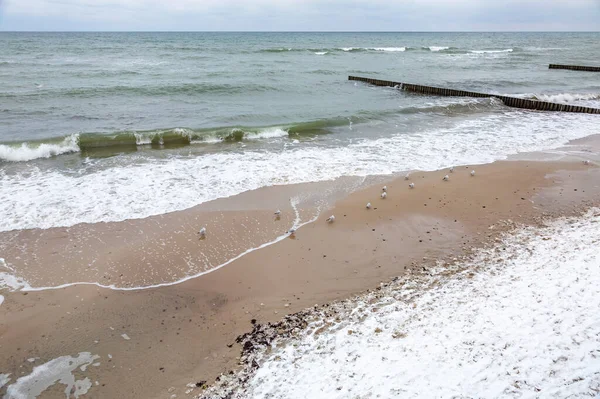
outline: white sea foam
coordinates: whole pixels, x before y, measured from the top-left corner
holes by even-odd
[[[264,129],[258,132],[254,133],[246,133],[244,137],[247,139],[260,139],[271,138],[284,137],[288,137],[289,133],[285,130],[280,128],[272,128],[268,129]]]
[[[390,52],[402,52],[406,51],[407,47],[344,47],[338,49],[347,52],[355,51],[360,50],[369,50],[373,51]]]
[[[433,52],[437,52],[450,49],[448,48],[450,47],[438,46],[428,46],[429,50]]]
[[[548,95],[542,94],[535,95],[535,98],[542,101],[564,103],[572,103],[578,101],[585,101],[600,100],[600,94],[594,93],[579,94],[575,93],[563,93],[559,94]]]
[[[527,47],[526,50],[533,51],[547,51],[562,50],[566,50],[566,48],[548,47]]]
[[[4,258],[0,258],[0,268],[6,270],[0,272],[0,290],[4,289],[8,289],[10,291],[14,291],[22,289],[27,289],[31,286],[24,280],[14,275],[14,271],[6,262]]]
[[[368,48],[371,50],[387,52],[402,52],[406,51],[406,47],[377,47],[375,48]]]
[[[152,142],[152,137],[148,135],[146,135],[142,133],[136,133],[138,132],[134,133],[134,137],[136,138],[136,145],[140,146],[145,145],[150,145]]]
[[[76,381],[73,371],[79,367],[82,372],[100,356],[86,352],[80,352],[77,357],[67,356],[63,356],[52,360],[39,366],[35,366],[31,374],[21,377],[14,383],[8,386],[4,399],[21,399],[34,398],[40,395],[48,388],[58,382],[66,386],[64,392],[67,398],[73,396],[77,398],[85,394],[91,387],[91,383],[88,377]]]
[[[5,298],[4,297],[3,295],[0,295],[0,305],[2,305],[2,302],[3,304]],[[0,387],[2,386],[0,383]]]
[[[581,218],[558,220],[543,228],[527,228],[507,236],[498,246],[481,252],[473,261],[457,268],[457,274],[451,277],[443,273],[444,268],[430,270],[431,275],[420,282],[408,276],[400,286],[382,289],[383,295],[371,294],[358,298],[344,317],[315,321],[296,340],[275,342],[272,351],[259,360],[260,367],[245,387],[230,397],[315,398],[476,397],[487,398],[510,397],[596,397],[600,389],[600,319],[597,315],[600,304],[600,210],[596,209]],[[318,334],[312,332],[322,327]]]
[[[25,143],[23,143],[19,146],[0,144],[0,161],[10,161],[12,162],[27,161],[40,158],[49,158],[57,155],[79,151],[78,140],[78,135],[74,134],[64,139],[61,143],[51,144],[44,143],[37,145],[32,145]]]
[[[471,53],[476,54],[488,54],[505,53],[509,53],[514,51],[511,47],[510,49],[496,50],[474,50],[470,51]]]
[[[329,53],[328,51],[322,51],[320,52],[316,52],[313,54],[320,55],[325,55]]]
[[[483,163],[503,158],[511,154],[558,147],[572,139],[581,138],[597,131],[597,122],[593,115],[537,113],[522,111],[511,111],[510,115],[492,114],[472,120],[457,121],[453,127],[430,131],[422,135],[403,132],[387,138],[367,139],[336,147],[294,146],[280,152],[255,151],[214,153],[196,157],[169,157],[146,162],[109,167],[84,174],[65,174],[58,170],[47,171],[34,166],[26,172],[9,174],[0,169],[0,231],[29,228],[47,228],[57,226],[70,226],[81,222],[117,221],[154,215],[188,208],[203,202],[236,194],[265,186],[329,180],[348,175],[359,176],[390,173],[413,169],[434,170],[452,165]],[[282,131],[275,130],[268,134],[281,135]]]

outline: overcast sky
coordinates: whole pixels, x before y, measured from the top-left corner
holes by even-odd
[[[0,0],[0,30],[101,31],[326,31],[552,31],[600,31],[600,0]]]

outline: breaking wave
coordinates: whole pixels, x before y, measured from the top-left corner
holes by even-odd
[[[0,144],[0,161],[21,162],[41,158],[48,158],[59,155],[79,151],[78,140],[78,135],[74,134],[63,139],[62,141],[53,143],[22,143],[19,145],[12,145]]]
[[[225,143],[235,143],[245,141],[291,138],[296,139],[308,138],[333,133],[335,128],[357,124],[401,114],[443,114],[447,115],[470,114],[489,111],[502,106],[501,102],[490,98],[478,99],[455,98],[430,102],[420,106],[412,106],[403,108],[377,111],[364,111],[352,116],[332,118],[277,126],[257,127],[223,127],[199,129],[177,128],[161,129],[145,131],[127,131],[110,134],[104,133],[80,133],[62,137],[51,138],[41,141],[0,143],[0,162],[21,162],[78,152],[86,156],[100,155],[105,156],[130,151],[135,151],[139,148],[148,146],[155,149],[176,148],[180,146]]]
[[[537,94],[530,97],[536,100],[551,102],[564,103],[571,103],[579,101],[585,101],[600,100],[600,94],[594,93],[580,94],[562,93],[560,94],[554,94],[550,95],[542,94]]]
[[[514,51],[513,47],[508,49],[496,50],[471,50],[470,53],[477,54],[487,54],[506,53],[510,53]]]

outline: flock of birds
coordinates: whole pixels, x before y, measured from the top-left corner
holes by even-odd
[[[205,239],[207,232],[206,227],[202,227],[198,232],[200,239]],[[384,185],[381,192],[380,197],[382,199],[387,199],[387,191],[388,189],[386,185]],[[274,212],[275,220],[280,220],[281,216],[281,210],[278,209]],[[332,215],[326,219],[326,223],[332,223],[335,221],[335,217],[336,216]],[[287,232],[289,236],[294,236],[296,232],[296,228],[292,228]],[[442,180],[444,181],[448,181],[451,179],[447,173]],[[369,210],[373,207],[370,201],[366,205],[366,209]],[[414,181],[409,184],[409,189],[414,189],[415,187]],[[590,165],[590,160],[584,160],[583,163],[585,165]],[[470,173],[471,176],[474,177],[476,173],[474,169]],[[454,173],[454,166],[449,169],[449,173]],[[410,180],[410,176],[408,173],[405,177],[405,180]]]
[[[198,233],[201,239],[205,239],[207,234],[206,227],[202,227]],[[387,191],[388,189],[386,185],[384,185],[381,192],[380,197],[382,199],[387,199]],[[281,216],[281,210],[277,209],[274,213],[275,220],[280,220]],[[332,215],[326,219],[326,222],[331,224],[335,221],[335,217],[336,216]],[[292,228],[287,232],[289,236],[293,237],[296,232],[296,228]],[[414,189],[416,184],[412,181],[409,185],[409,189]],[[369,201],[366,205],[366,209],[369,210],[372,208],[372,204]],[[448,174],[443,177],[443,181],[449,181],[450,179]],[[469,173],[472,177],[475,176],[475,170],[473,170]],[[449,169],[450,174],[454,172],[454,166]],[[408,173],[405,177],[405,180],[410,180],[410,176]]]

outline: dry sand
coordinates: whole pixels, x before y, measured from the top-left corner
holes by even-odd
[[[235,368],[240,349],[234,338],[252,329],[251,320],[272,321],[315,304],[341,299],[374,287],[414,267],[423,268],[437,259],[457,257],[494,239],[498,233],[510,227],[501,220],[535,225],[541,218],[575,214],[600,203],[600,167],[575,162],[505,161],[481,166],[457,167],[447,183],[441,179],[448,171],[411,173],[416,189],[410,189],[404,178],[388,181],[388,199],[380,200],[381,184],[370,186],[340,199],[314,222],[301,228],[294,239],[290,238],[249,254],[216,271],[177,285],[136,291],[121,291],[82,285],[36,292],[1,292],[6,298],[0,309],[0,374],[10,373],[13,378],[30,373],[33,366],[61,356],[87,352],[100,355],[100,366],[88,368],[86,375],[100,384],[91,388],[85,398],[147,398],[186,397],[187,383],[199,381],[211,381],[219,374]],[[139,258],[144,255],[156,271],[165,260],[163,251],[108,253],[124,239],[114,232],[135,228],[141,230],[134,243],[148,249],[148,241],[169,240],[177,225],[184,226],[175,243],[186,251],[214,244],[225,249],[227,231],[201,241],[184,238],[194,235],[200,212],[206,212],[231,227],[243,220],[252,223],[272,223],[272,198],[289,198],[291,192],[310,191],[306,185],[265,189],[213,203],[204,210],[193,209],[147,220],[113,223],[109,226],[83,225],[64,230],[11,232],[11,242],[22,248],[31,248],[50,258],[57,241],[40,241],[41,236],[50,234],[62,245],[91,231],[106,231],[110,246],[90,245],[100,271],[111,270],[111,280],[123,273],[133,279],[144,265]],[[77,257],[90,257],[87,249],[76,255],[74,249],[63,247],[65,253],[51,262],[40,262],[33,267],[41,278],[59,278],[62,273],[76,273]],[[278,235],[294,216],[289,207],[280,225],[265,234]],[[63,386],[47,390],[43,397],[64,397]],[[333,224],[325,224],[325,218],[333,213],[337,218]],[[249,238],[231,234],[229,242]],[[307,206],[305,220],[314,210],[314,206]],[[170,265],[178,273],[179,258]],[[211,265],[221,259],[216,250]],[[372,202],[373,210],[364,209],[366,202]],[[469,173],[474,167],[477,173],[473,178]],[[32,364],[26,359],[40,357]],[[70,259],[63,267],[60,259]]]

